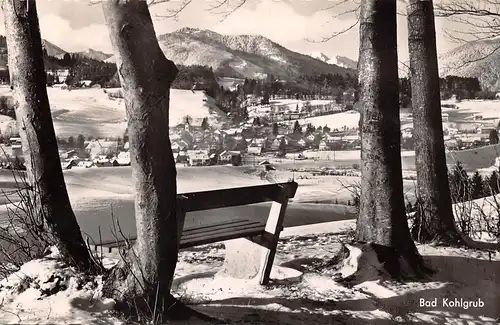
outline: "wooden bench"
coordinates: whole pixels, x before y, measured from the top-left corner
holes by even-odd
[[[285,213],[289,199],[294,197],[298,186],[297,182],[280,183],[198,192],[178,194],[178,201],[179,232],[181,232],[179,248],[183,249],[218,242],[244,238],[264,248],[258,275],[261,284],[267,284],[269,279],[276,252],[279,236],[283,228]],[[214,222],[210,222],[210,216],[202,225],[184,226],[186,213],[191,212],[239,206],[272,201],[267,221],[256,220],[243,216],[234,217],[229,220]],[[119,241],[115,240],[94,245],[95,250],[101,246],[108,247],[110,252],[112,248],[125,247],[125,240]],[[132,237],[128,241],[133,242],[136,237]]]

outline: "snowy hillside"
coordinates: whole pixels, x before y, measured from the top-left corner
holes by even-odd
[[[331,65],[336,65],[344,68],[357,70],[357,62],[349,58],[342,56],[334,56],[330,58],[325,54],[321,52],[313,52],[309,55],[314,58],[322,61]]]
[[[78,52],[78,54],[79,54],[87,58],[88,58],[100,61],[104,61],[108,59],[112,56],[112,54],[108,54],[101,51],[96,50],[89,48],[91,49],[85,50],[87,51]]]
[[[48,92],[55,129],[58,136],[63,137],[75,136],[79,134],[106,137],[122,136],[126,126],[125,105],[123,99],[110,99],[103,89],[84,89],[71,91],[49,87]],[[203,118],[208,116],[210,125],[218,125],[226,121],[226,115],[215,104],[215,100],[199,91],[171,89],[170,98],[170,125],[174,126],[183,122],[186,115],[190,115],[192,125],[200,125]],[[0,120],[0,131],[4,133],[10,122],[10,118],[2,116]],[[0,87],[0,94],[9,95],[10,91],[8,87]],[[112,92],[117,90],[106,89],[107,92]]]
[[[62,58],[67,52],[59,47],[50,42],[46,41],[47,40],[42,40],[43,47],[47,50],[47,53],[48,55],[53,57]]]
[[[160,45],[167,58],[174,59],[176,64],[187,65],[202,65],[211,66],[218,75],[246,78],[265,78],[269,73],[283,79],[291,79],[301,74],[330,73],[336,73],[344,75],[348,73],[355,74],[354,70],[332,64],[292,51],[260,35],[222,35],[209,30],[203,30],[192,28],[183,28],[171,33],[158,36]],[[113,62],[113,57],[106,60],[108,62]]]
[[[324,54],[325,53],[319,52],[313,52],[309,55],[314,58],[322,61],[325,62],[329,61],[329,57]]]
[[[477,77],[481,83],[481,87],[496,91],[500,90],[500,71],[498,63],[500,59],[500,51],[496,51],[500,45],[500,39],[476,41],[465,44],[439,55],[439,65],[441,77],[452,75],[464,77]]]

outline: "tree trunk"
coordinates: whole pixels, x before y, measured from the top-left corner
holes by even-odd
[[[360,99],[363,106],[360,123],[362,172],[359,216],[357,220],[357,240],[362,243],[370,243],[376,251],[379,258],[392,277],[404,276],[405,271],[401,267],[401,259],[405,260],[415,275],[421,275],[424,268],[422,260],[411,238],[406,218],[403,190],[400,142],[399,93],[396,22],[396,0],[364,0],[361,5],[359,68]]]
[[[411,0],[407,8],[408,20],[411,87],[415,141],[415,148],[417,179],[417,194],[419,207],[412,232],[416,239],[423,242],[438,241],[456,245],[461,241],[455,225],[451,201],[443,135],[440,101],[440,85],[437,56],[435,24],[432,0]]]
[[[57,246],[65,260],[82,270],[96,270],[95,265],[84,241],[69,199],[62,171],[46,87],[46,76],[44,68],[42,46],[35,0],[5,0],[1,3],[5,21],[6,37],[8,49],[8,63],[13,96],[16,103],[15,110],[18,128],[22,141],[23,153],[27,169],[27,178],[34,192],[39,214],[45,219],[55,240]]]
[[[135,190],[135,211],[137,239],[134,245],[128,252],[124,260],[115,267],[107,282],[107,289],[117,301],[117,308],[132,313],[157,310],[157,314],[171,318],[181,318],[193,316],[185,307],[177,303],[170,293],[170,288],[176,266],[178,253],[178,242],[176,208],[176,169],[169,137],[169,103],[170,87],[178,72],[174,63],[165,57],[159,46],[146,0],[115,0],[103,2],[103,10],[116,58],[117,68],[125,100],[128,123],[128,132],[130,147],[132,172]]]

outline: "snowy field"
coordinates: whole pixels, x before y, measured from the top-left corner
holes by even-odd
[[[269,161],[276,162],[284,168],[293,168],[336,167],[345,167],[352,168],[353,164],[361,165],[360,150],[338,151],[329,151],[307,150],[301,154],[309,159],[305,160],[297,160],[298,154],[287,154],[286,158],[280,159],[272,159]],[[471,149],[456,151],[450,151],[446,152],[447,165],[451,168],[459,161],[467,171],[474,171],[478,169],[491,169],[497,157],[500,157],[500,144]],[[415,151],[401,151],[402,161],[402,168],[406,170],[415,170]]]
[[[500,117],[500,100],[465,100],[457,102],[451,100],[442,101],[443,104],[454,104],[460,108],[457,109],[442,107],[442,111],[448,113],[458,113],[470,115],[476,114],[478,115],[482,115],[484,119],[496,119],[497,121]]]
[[[358,127],[359,121],[360,116],[358,112],[354,111],[345,112],[329,115],[319,116],[302,119],[298,120],[301,125],[309,124],[309,123],[316,127],[322,127],[327,126],[331,129],[337,129],[342,130],[344,127],[349,129]]]
[[[335,101],[329,100],[317,100],[319,99],[311,100],[306,100],[286,99],[278,99],[274,100],[270,100],[269,104],[271,105],[278,106],[287,105],[289,110],[293,111],[297,108],[302,109],[306,102],[309,102],[312,107],[316,106],[332,104],[332,102],[335,106]]]
[[[178,166],[178,189],[179,193],[236,187],[257,185],[295,180],[299,185],[296,195],[290,202],[285,223],[285,227],[355,218],[353,209],[344,205],[353,200],[352,189],[360,182],[360,178],[355,176],[314,176],[309,172],[295,172],[278,167],[277,171],[265,172],[263,167],[228,167],[224,166],[206,167],[184,167]],[[95,240],[99,238],[99,228],[104,239],[112,239],[110,224],[113,217],[120,220],[120,225],[126,234],[135,234],[134,197],[130,167],[107,168],[75,168],[64,172],[70,199],[83,232]],[[269,204],[259,204],[249,206],[203,211],[188,214],[186,223],[191,224],[208,222],[214,218],[221,221],[237,214],[242,214],[259,220],[266,217]],[[0,185],[4,191],[14,190],[15,184],[9,171],[1,171]],[[403,180],[405,199],[412,203],[415,199],[415,180]],[[7,209],[15,209],[15,204],[0,205],[0,220],[4,225],[8,219]]]
[[[113,217],[119,220],[125,234],[135,234],[134,202],[134,194],[131,171],[130,167],[107,168],[76,168],[64,171],[65,178],[70,199],[82,231],[95,240],[99,239],[99,226],[102,238],[112,240],[111,226]],[[289,205],[285,226],[292,226],[308,223],[315,223],[352,218],[353,214],[347,207],[340,205],[321,205],[315,204],[335,200],[334,195],[338,196],[339,203],[345,203],[350,199],[350,194],[343,188],[343,184],[348,184],[357,178],[346,179],[341,182],[330,176],[326,179],[320,179],[315,183],[307,183],[311,180],[297,180],[300,184],[296,196]],[[178,193],[267,184],[271,182],[281,181],[285,182],[292,177],[292,173],[283,172],[278,175],[266,174],[263,167],[257,169],[242,167],[237,168],[224,166],[206,167],[185,167],[179,166],[177,174]],[[270,203],[189,213],[186,220],[187,224],[203,223],[215,219],[219,221],[225,220],[237,214],[241,214],[258,219],[263,219],[267,216]],[[14,190],[15,184],[11,173],[6,170],[0,173],[0,187],[5,191]],[[16,209],[14,204],[0,205],[0,223],[5,224],[9,222],[8,209]],[[9,197],[16,203],[16,198]]]
[[[360,177],[351,176],[315,176],[307,172],[294,172],[278,167],[277,171],[265,172],[263,167],[237,167],[221,166],[199,167],[187,167],[177,166],[177,184],[179,193],[258,185],[281,182],[286,182],[293,178],[299,185],[296,195],[291,202],[298,203],[305,203],[329,201],[337,199],[342,202],[352,199],[346,188],[360,181]],[[110,202],[117,200],[129,201],[132,205],[134,192],[130,167],[108,167],[106,168],[75,168],[64,171],[65,179],[72,204],[77,211],[85,211],[95,209],[102,204],[106,204],[109,212]],[[3,169],[0,173],[0,185],[4,189],[15,185],[11,172]],[[404,180],[405,190],[409,196],[413,191],[415,181]],[[0,205],[0,216],[2,209]]]
[[[224,244],[205,245],[192,250],[185,250],[180,253],[173,286],[173,293],[197,310],[224,320],[226,324],[348,324],[379,325],[402,324],[451,324],[490,325],[497,324],[500,316],[498,288],[500,284],[500,254],[461,249],[419,245],[418,249],[428,265],[437,272],[426,279],[401,283],[390,280],[382,273],[373,272],[371,277],[351,287],[340,280],[339,275],[348,276],[359,263],[354,253],[343,265],[332,263],[332,259],[348,237],[347,232],[354,227],[354,221],[340,221],[316,225],[285,229],[281,237],[269,286],[262,287],[252,280],[229,278],[223,274]],[[57,250],[46,258],[29,262],[18,271],[0,282],[0,294],[3,304],[0,310],[0,319],[6,323],[39,324],[43,323],[60,324],[72,323],[89,324],[124,324],[111,311],[115,302],[102,296],[102,278],[85,278],[56,262]],[[120,258],[112,254],[105,254],[102,261],[108,267],[112,267]],[[189,321],[176,324],[209,324],[199,321]]]
[[[484,120],[496,123],[500,120],[500,101],[496,100],[465,100],[458,103],[450,101],[442,101],[443,104],[456,104],[460,109],[456,109],[443,107],[442,112],[450,114],[450,122],[457,118],[466,120],[471,119],[474,114],[482,115]],[[326,125],[332,129],[353,128],[357,128],[359,120],[359,113],[355,111],[346,112],[323,116],[313,117],[299,120],[300,125],[310,123],[317,127]],[[408,113],[402,112],[400,116],[402,126],[407,126],[411,125],[412,120],[408,117]],[[318,101],[317,105],[322,104],[326,104],[329,102],[321,103]]]
[[[126,126],[126,117],[124,99],[110,99],[103,89],[78,89],[69,91],[63,89],[47,87],[56,134],[60,137],[65,138],[80,135],[98,137],[122,137]],[[217,108],[213,99],[207,96],[201,91],[182,90],[172,89],[170,95],[170,125],[174,126],[183,122],[186,115],[191,116],[193,125],[200,125],[203,118],[208,117],[211,124],[216,125],[226,120],[225,114]],[[0,115],[0,132],[5,133],[8,124],[11,119]],[[0,95],[9,95],[11,90],[3,85],[0,89]],[[116,89],[106,89],[107,92],[116,92]]]

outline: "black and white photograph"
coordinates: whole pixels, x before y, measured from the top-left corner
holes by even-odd
[[[305,325],[390,325],[395,324],[500,325],[500,1],[487,0],[0,0],[0,324],[179,325]]]

